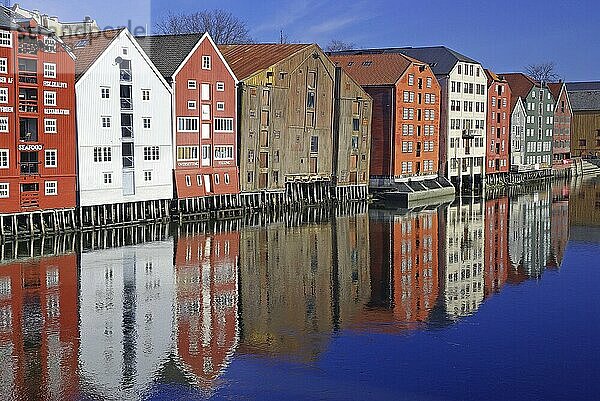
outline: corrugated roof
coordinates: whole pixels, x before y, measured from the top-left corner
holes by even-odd
[[[526,99],[531,90],[534,86],[538,86],[538,83],[531,78],[525,74],[521,73],[508,73],[504,74],[501,74],[508,83],[511,90],[512,95],[511,104],[511,110],[513,110],[518,98],[520,97]]]
[[[400,53],[418,60],[428,63],[435,75],[448,75],[457,62],[479,63],[477,61],[444,46],[435,46],[431,47],[406,47],[390,48],[370,49],[352,50],[334,53],[337,55],[364,54],[373,54]]]
[[[191,34],[165,35],[141,36],[135,38],[165,79],[173,78],[172,77],[177,69],[182,63],[194,48],[203,35],[199,33]]]
[[[579,91],[568,92],[571,106],[574,112],[579,111],[600,111],[600,90],[586,91]]]
[[[313,44],[242,44],[238,45],[221,45],[218,47],[227,62],[239,80],[244,80],[272,66],[298,52],[312,45]]]
[[[365,54],[361,55],[334,55],[330,56],[331,60],[340,67],[361,86],[388,85],[394,85],[402,76],[411,64],[417,61],[400,54]]]
[[[600,81],[589,81],[585,82],[574,82],[566,83],[567,89],[568,92],[579,91],[581,91],[600,90]]]
[[[106,50],[114,40],[125,28],[110,30],[83,34],[64,36],[61,38],[76,56],[75,76],[78,81],[93,64]]]

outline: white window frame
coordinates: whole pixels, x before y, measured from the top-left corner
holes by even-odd
[[[224,92],[225,90],[225,83],[223,82],[218,81],[217,83],[216,81],[216,91],[220,92]]]
[[[234,158],[234,152],[233,145],[215,145],[214,148],[214,160],[233,160]],[[223,153],[225,153],[225,156],[223,156]]]
[[[57,93],[53,91],[44,91],[44,106],[56,106],[57,104]]]
[[[197,102],[194,100],[188,100],[187,105],[188,110],[196,110],[197,108]]]
[[[57,67],[55,63],[43,63],[43,74],[44,78],[55,78],[57,77],[56,68]]]
[[[201,158],[201,165],[205,167],[211,165],[211,145],[202,145]]]
[[[12,31],[0,30],[0,47],[3,47],[12,48]]]
[[[215,133],[233,133],[234,131],[234,123],[233,118],[228,118],[220,117],[214,119],[213,127],[215,127],[213,129]],[[229,126],[231,126],[230,130]]]
[[[9,102],[9,92],[8,88],[0,88],[0,104],[8,104]]]
[[[197,88],[197,81],[193,80],[188,80],[187,84],[187,88],[190,90],[196,90]]]
[[[0,169],[8,169],[10,165],[10,153],[9,149],[0,149]],[[3,162],[3,160],[4,159],[7,161]]]
[[[198,117],[178,117],[177,120],[177,132],[198,132],[200,122]],[[190,125],[195,127],[196,128],[192,127],[189,129],[187,128],[188,124],[189,121]],[[180,128],[183,126],[183,129]]]
[[[217,111],[225,111],[225,102],[216,102],[216,107]]]
[[[112,172],[104,172],[103,175],[103,183],[106,185],[112,184],[113,180],[112,179]]]
[[[144,181],[147,182],[151,182],[152,180],[152,170],[145,170],[144,173]]]
[[[5,199],[10,197],[10,184],[8,183],[0,183],[0,198]]]
[[[211,106],[208,104],[202,104],[201,107],[201,115],[202,121],[210,121],[211,119]]]
[[[44,185],[45,193],[46,196],[57,196],[58,194],[58,185],[57,181],[45,181]]]
[[[142,120],[142,125],[143,129],[148,130],[150,130],[152,127],[152,121],[151,117],[143,117]]]
[[[110,129],[112,125],[112,120],[111,116],[101,116],[101,127],[105,129]]]
[[[101,99],[110,99],[110,87],[104,86],[102,86],[100,87],[101,91]]]
[[[6,58],[0,58],[0,74],[7,74],[8,72],[8,59]]]
[[[0,119],[0,133],[8,133],[9,131],[9,117],[7,116],[1,116]]]
[[[44,118],[44,133],[47,134],[56,134],[57,132],[57,119]]]
[[[141,90],[142,94],[142,101],[147,102],[149,102],[151,99],[151,90],[149,89],[143,89]]]
[[[44,166],[47,168],[57,168],[57,162],[58,164],[57,156],[58,158],[58,153],[56,149],[46,149],[44,153]]]
[[[205,70],[211,70],[212,66],[212,60],[210,55],[203,55],[202,58],[202,69]]]
[[[177,146],[177,160],[180,161],[198,161],[199,151],[198,146],[190,145],[186,145],[182,146]],[[180,149],[186,149],[189,148],[190,150],[191,158],[179,158],[179,153]],[[194,153],[196,154],[194,158]]]
[[[210,101],[211,99],[211,92],[210,94],[211,85],[208,83],[202,83],[201,86],[201,100],[204,101]]]
[[[201,128],[201,138],[204,139],[210,139],[211,129],[211,124],[209,123],[202,123]]]

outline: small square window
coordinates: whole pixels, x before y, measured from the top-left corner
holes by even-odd
[[[128,47],[123,47],[122,50],[122,54],[124,55],[128,55],[128,49],[129,51]]]
[[[225,89],[225,83],[223,82],[217,82],[216,85],[216,90],[220,92],[224,91]]]
[[[57,167],[57,150],[53,149],[50,149],[45,151],[45,167],[48,168],[53,168]]]
[[[143,120],[143,128],[146,129],[151,129],[151,118],[149,117],[144,117]]]
[[[47,106],[55,106],[57,105],[56,92],[49,91],[45,91],[44,94],[44,105]]]
[[[187,103],[187,106],[189,110],[196,110],[197,108],[197,102],[193,100],[189,100]]]
[[[5,74],[9,73],[8,72],[8,59],[6,58],[0,58],[0,73]]]
[[[43,66],[43,70],[44,78],[56,78],[56,64],[52,63],[44,63]]]
[[[9,101],[8,88],[0,88],[0,104],[7,104]]]
[[[9,131],[9,117],[5,116],[1,117],[0,118],[0,133],[8,133]]]
[[[144,171],[144,181],[146,181],[147,182],[152,181],[152,171],[148,170],[149,171]]]
[[[112,173],[108,172],[104,172],[106,173],[103,173],[103,178],[104,184],[111,184],[112,182]]]
[[[104,99],[109,99],[110,97],[110,88],[108,87],[101,87],[101,98]]]
[[[193,90],[197,89],[197,82],[194,80],[188,80],[188,89]]]
[[[10,194],[9,185],[9,183],[0,183],[0,198],[9,198]]]
[[[142,89],[142,101],[149,101],[150,99],[150,90],[148,89]]]
[[[110,128],[111,126],[111,117],[109,116],[102,116],[102,128]]]
[[[216,105],[217,111],[224,111],[225,109],[225,103],[223,102],[217,102]]]
[[[49,134],[56,134],[57,132],[57,120],[55,119],[44,119],[44,133]]]
[[[57,181],[46,181],[45,184],[45,195],[48,196],[55,196],[58,194],[57,187]]]

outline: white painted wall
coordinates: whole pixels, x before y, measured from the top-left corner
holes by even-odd
[[[454,67],[450,73],[447,82],[447,121],[441,123],[446,123],[447,140],[446,147],[447,145],[448,167],[449,176],[458,176],[460,169],[451,169],[451,158],[462,159],[467,158],[471,159],[472,174],[485,174],[485,168],[487,119],[487,78],[484,69],[480,64],[458,62]],[[462,129],[451,129],[451,123],[452,119],[484,120],[484,124],[483,129],[476,130],[480,135],[477,137],[482,139],[483,146],[475,147],[472,139],[470,150],[470,154],[466,156],[462,138]],[[474,103],[472,112],[464,111],[464,101],[479,102],[483,102],[485,106],[483,111],[476,112],[476,107]],[[452,81],[461,82],[461,93],[451,91]],[[460,111],[452,111],[450,107],[452,100],[461,102],[461,106]],[[473,84],[474,88],[473,94],[463,92],[465,83]],[[484,94],[476,94],[476,84],[484,84]],[[460,146],[452,148],[450,146],[452,138],[459,139]],[[472,65],[474,72],[472,76],[464,73],[465,68],[470,68]],[[480,158],[483,163],[479,166],[474,166],[472,161],[476,158]],[[464,172],[461,174],[466,175],[471,175],[471,168],[469,168],[468,173]],[[458,74],[458,66],[461,66],[462,73]],[[477,69],[479,69],[479,76],[477,76]]]
[[[518,100],[511,115],[511,166],[521,166],[525,164],[525,158],[524,160],[526,142],[525,144],[526,114],[522,101]]]
[[[172,173],[173,157],[171,111],[171,91],[127,30],[124,30],[76,84],[78,145],[79,181],[80,204],[84,206],[164,199],[171,199],[173,195]],[[123,196],[123,176],[121,145],[121,136],[120,80],[119,65],[114,62],[117,57],[131,60],[132,68],[132,80],[135,158],[135,195]],[[96,146],[110,146],[112,150],[112,162],[94,163],[94,150]],[[144,150],[145,146],[159,146],[160,161],[144,161]],[[102,116],[111,116],[112,120],[111,128],[102,128]],[[110,99],[101,99],[101,87],[110,87]],[[151,89],[150,101],[142,101],[142,89]],[[143,129],[143,117],[151,117],[151,130]],[[104,184],[104,172],[112,172],[112,184]],[[152,171],[152,181],[144,181],[144,171]],[[127,56],[123,52],[123,47],[128,49]]]

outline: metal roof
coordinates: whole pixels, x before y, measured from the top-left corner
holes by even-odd
[[[135,38],[145,52],[163,76],[164,78],[168,79],[172,78],[178,68],[183,62],[203,36],[205,34],[197,33],[191,34],[163,35],[143,36],[139,36]]]

